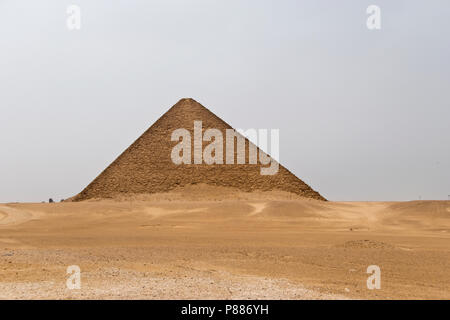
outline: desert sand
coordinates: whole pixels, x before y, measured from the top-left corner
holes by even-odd
[[[200,186],[184,191],[105,200],[93,199],[81,202],[45,203],[13,203],[0,205],[0,299],[6,299],[450,299],[450,201],[374,202],[336,202],[307,199],[285,192],[245,192],[229,189]],[[77,264],[81,269],[81,290],[68,290],[66,268]],[[368,265],[378,265],[381,269],[381,290],[367,290]]]

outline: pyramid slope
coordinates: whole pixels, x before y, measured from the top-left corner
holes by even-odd
[[[179,142],[171,142],[171,134],[175,129],[184,128],[191,132],[193,138],[193,121],[201,120],[203,124],[203,129],[214,128],[221,130],[225,136],[225,129],[232,129],[228,124],[193,99],[181,99],[147,130],[90,184],[83,191],[73,198],[74,202],[94,198],[112,198],[119,195],[134,194],[147,194],[165,192],[188,185],[201,183],[215,186],[236,188],[245,192],[278,190],[290,192],[309,198],[324,200],[322,196],[286,169],[280,165],[278,173],[271,175],[260,175],[260,165],[248,164],[248,153],[246,164],[225,165],[189,164],[176,165],[172,162],[171,155],[172,148]],[[246,152],[250,142],[246,138]]]

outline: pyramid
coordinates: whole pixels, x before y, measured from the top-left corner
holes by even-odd
[[[176,188],[190,185],[203,184],[220,187],[231,187],[246,192],[257,191],[285,191],[309,198],[325,200],[322,196],[286,169],[280,165],[277,173],[272,175],[260,175],[261,164],[249,164],[248,159],[249,145],[254,145],[245,138],[246,158],[245,164],[193,164],[175,164],[171,157],[172,150],[178,142],[171,140],[171,135],[174,130],[184,127],[194,138],[194,121],[202,121],[202,129],[214,128],[220,130],[225,138],[226,129],[233,129],[229,125],[199,103],[192,99],[181,99],[161,117],[110,165],[80,193],[74,197],[72,201],[79,201],[96,198],[113,198],[117,196],[136,194],[147,194],[167,192]],[[203,142],[203,147],[210,142]],[[194,151],[190,156],[194,158]]]

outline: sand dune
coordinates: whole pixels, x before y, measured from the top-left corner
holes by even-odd
[[[4,226],[8,226],[20,224],[26,222],[36,217],[30,213],[22,210],[18,210],[7,206],[0,206],[0,227]]]
[[[1,298],[142,298],[146,299],[169,298],[207,299],[211,298],[316,299],[369,298],[450,298],[450,201],[381,202],[327,202],[286,196],[270,193],[232,193],[232,197],[207,197],[200,192],[193,199],[187,200],[175,193],[154,195],[149,198],[140,196],[119,200],[95,200],[74,203],[70,202],[50,204],[12,204],[0,206],[0,284]],[[65,288],[66,268],[70,265],[79,265],[82,270],[83,290],[72,291]],[[382,271],[382,290],[368,290],[366,286],[366,268],[372,264],[379,265]]]

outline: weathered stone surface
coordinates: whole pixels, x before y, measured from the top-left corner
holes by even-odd
[[[266,191],[279,190],[291,192],[305,197],[324,200],[322,196],[286,169],[280,165],[278,173],[274,175],[260,175],[261,165],[248,164],[248,147],[250,142],[246,139],[246,164],[217,164],[209,165],[205,164],[183,164],[177,165],[172,162],[171,155],[172,149],[178,142],[171,141],[171,135],[174,130],[184,128],[190,132],[193,140],[194,134],[193,121],[202,120],[203,130],[210,128],[219,129],[222,133],[225,141],[225,130],[232,128],[226,123],[193,99],[182,99],[161,117],[91,183],[79,194],[72,199],[78,201],[94,198],[112,198],[118,195],[135,194],[149,194],[169,191],[177,187],[201,183],[215,186],[232,187],[247,192],[257,190]],[[193,163],[194,151],[192,146],[191,156]],[[210,142],[202,142],[204,147]],[[235,147],[235,159],[237,159],[237,152]]]

